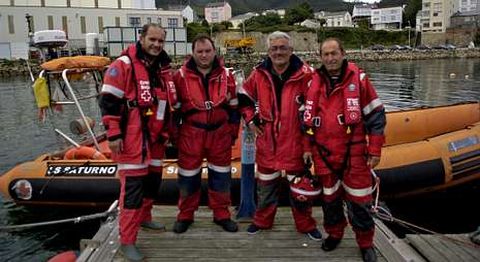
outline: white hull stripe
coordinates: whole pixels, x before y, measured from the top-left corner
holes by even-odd
[[[236,106],[240,103],[239,102],[237,98],[233,98],[235,99],[231,99],[229,102],[229,105]]]
[[[377,98],[373,100],[367,105],[362,109],[364,115],[368,115],[370,113],[376,108],[379,106],[383,105],[382,104],[381,100],[378,98]]]
[[[346,192],[351,195],[357,197],[364,197],[372,194],[372,189],[371,187],[359,189],[354,189],[347,186],[343,183],[342,184]]]
[[[161,167],[163,166],[163,161],[159,159],[151,159],[150,166]]]
[[[148,165],[144,164],[118,164],[118,170],[136,170],[141,169],[148,168]]]
[[[214,165],[209,163],[208,166],[208,168],[213,170],[214,171],[221,173],[224,173],[231,172],[231,166],[220,166]]]
[[[332,195],[336,192],[337,192],[341,185],[341,181],[340,183],[339,179],[333,187],[323,187],[324,196],[325,195]]]
[[[116,97],[123,98],[124,94],[124,91],[112,85],[104,84],[103,83],[101,92],[104,93],[109,93],[115,95]]]
[[[264,181],[268,181],[276,179],[276,178],[280,177],[280,172],[270,173],[272,174],[266,174],[258,172],[258,179]]]
[[[295,188],[290,187],[290,190],[296,193],[307,196],[314,196],[319,195],[322,191],[321,189],[316,191],[306,191],[301,189]]]
[[[122,56],[118,58],[117,59],[125,63],[126,64],[131,64],[131,62],[129,58],[130,57],[124,56]]]
[[[189,169],[184,169],[179,167],[178,170],[178,174],[182,176],[188,177],[192,177],[200,173],[202,168],[203,167],[200,167],[196,169],[191,170]]]

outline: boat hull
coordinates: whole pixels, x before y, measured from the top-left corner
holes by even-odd
[[[387,113],[386,145],[382,149],[382,156],[380,164],[375,170],[381,181],[380,192],[383,198],[402,198],[446,189],[474,181],[480,181],[480,102],[458,105]],[[107,160],[64,160],[62,156],[65,152],[41,156],[33,161],[20,164],[0,177],[0,193],[19,204],[34,205],[102,206],[109,204],[119,197],[119,182],[116,176],[117,168],[114,162]],[[178,167],[172,158],[164,161],[163,181],[159,194],[159,204],[176,204],[178,200],[176,181]],[[234,205],[239,204],[241,168],[239,143],[233,147],[232,174],[232,199]],[[207,168],[203,168],[202,203],[206,205]],[[106,156],[110,155],[106,141],[100,141],[101,152]],[[286,194],[281,193],[281,204],[289,204]],[[282,186],[282,191],[287,191],[287,183]],[[445,115],[453,115],[456,117],[445,117]],[[410,130],[418,126],[418,130]],[[425,128],[432,125],[431,129]],[[443,131],[440,124],[444,126]]]

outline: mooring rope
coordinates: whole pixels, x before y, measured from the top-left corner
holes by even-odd
[[[92,214],[70,218],[58,220],[48,221],[33,223],[23,224],[19,225],[3,226],[0,227],[0,231],[9,231],[36,227],[43,226],[60,224],[73,222],[74,224],[90,220],[111,216],[116,214],[117,210],[118,200],[115,200],[110,206],[107,211],[99,213]]]
[[[373,215],[381,220],[395,223],[403,227],[408,229],[417,234],[420,234],[420,231],[426,232],[440,237],[441,238],[450,241],[455,242],[469,246],[475,248],[480,248],[480,245],[475,245],[477,244],[472,243],[442,234],[426,228],[414,224],[398,218],[394,217],[388,209],[383,207],[379,205],[380,185],[380,180],[373,170],[370,170],[375,180],[375,185],[373,189],[376,193],[375,194],[375,199],[374,204],[371,209],[371,212]]]

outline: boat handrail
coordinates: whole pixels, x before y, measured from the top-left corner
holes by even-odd
[[[71,94],[75,104],[77,108],[80,113],[82,120],[87,128],[88,132],[93,140],[95,146],[98,151],[100,151],[101,150],[99,144],[93,131],[87,119],[79,102],[68,79],[67,73],[70,71],[74,71],[77,69],[64,69],[62,73],[62,77],[67,87]]]

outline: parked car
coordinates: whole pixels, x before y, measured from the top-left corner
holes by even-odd
[[[385,49],[386,48],[382,45],[378,44],[374,45],[372,45],[372,46],[368,48],[371,50],[376,51],[380,51]]]
[[[405,50],[403,46],[399,45],[392,45],[390,48],[391,51],[398,51]]]
[[[447,50],[455,50],[456,48],[457,47],[451,44],[446,44],[445,46]]]
[[[422,44],[422,45],[417,46],[416,49],[421,50],[431,50],[432,48],[430,46]]]
[[[408,45],[402,45],[401,48],[402,46],[402,50],[408,50],[406,51],[412,50],[412,47]]]
[[[450,44],[439,44],[441,45],[434,46],[433,49],[442,50],[454,50],[457,48],[454,45]]]

